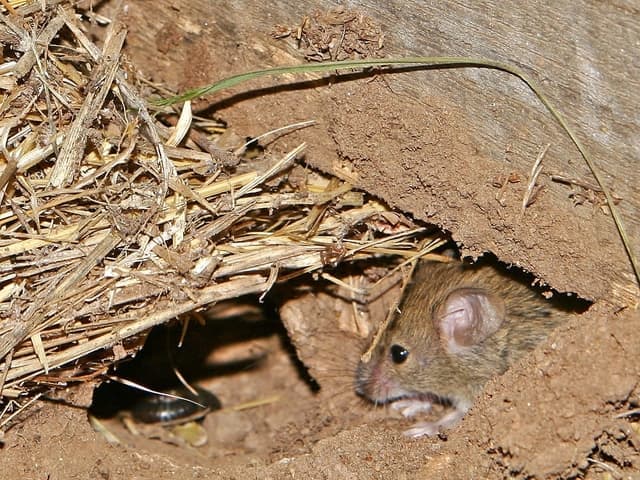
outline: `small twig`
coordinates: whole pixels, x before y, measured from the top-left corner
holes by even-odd
[[[355,295],[360,296],[366,296],[368,292],[368,289],[355,287],[326,272],[322,272],[320,276],[324,279],[336,285],[344,288]]]
[[[14,69],[14,73],[17,78],[21,79],[32,70],[36,62],[38,56],[40,56],[44,50],[48,48],[51,42],[65,23],[63,18],[58,15],[49,22],[40,34],[37,39],[30,39],[33,46],[33,48],[29,48],[17,63]]]
[[[16,15],[16,11],[13,7],[9,2],[8,0],[0,0],[0,2],[2,5],[10,14],[15,15]]]
[[[111,375],[106,375],[106,378],[119,383],[126,386],[148,393],[163,397],[186,401],[202,408],[206,408],[206,406],[199,403],[199,402],[177,395],[159,391],[150,388],[128,379],[122,377]],[[189,390],[191,391],[192,387],[189,386]],[[181,379],[181,376],[177,378]]]
[[[47,111],[47,121],[49,126],[51,139],[55,139],[57,136],[57,131],[53,116],[53,109],[51,99],[51,91],[52,89],[47,79],[48,74],[46,68],[47,62],[43,65],[35,50],[35,45],[32,45],[36,60],[36,71],[41,81],[44,92]],[[57,158],[59,154],[56,142],[54,141],[50,143],[53,147],[54,156]]]
[[[622,478],[622,475],[615,469],[611,466],[603,462],[590,458],[588,458],[587,461],[602,468],[603,470],[607,471],[612,474],[613,478],[617,480]]]
[[[13,413],[3,421],[0,424],[0,429],[4,428],[10,421],[31,405],[39,399],[44,393],[38,393],[32,398],[26,402],[22,405]]]
[[[550,144],[547,144],[541,151],[538,156],[532,167],[529,178],[528,186],[522,201],[521,214],[524,215],[526,209],[530,204],[531,199],[536,183],[538,177],[542,170],[542,161],[547,152],[550,147]]]
[[[560,175],[551,175],[551,179],[552,181],[569,185],[575,185],[587,190],[591,190],[597,192],[602,192],[602,189],[596,185],[591,184],[583,180],[575,179],[571,179],[567,177]]]
[[[11,368],[11,363],[13,359],[15,349],[11,349],[5,358],[5,367],[2,373],[2,377],[0,380],[0,398],[2,398],[5,384],[9,371]]]
[[[177,147],[185,137],[191,127],[193,116],[191,106],[191,102],[187,100],[183,105],[180,115],[172,133],[166,141],[166,145],[172,147]]]
[[[241,155],[246,149],[249,145],[256,144],[262,140],[271,136],[281,136],[297,130],[306,128],[317,124],[316,120],[309,120],[288,125],[266,132],[258,136],[253,138],[232,152],[236,155]]]
[[[5,154],[6,159],[7,161],[0,177],[0,199],[4,194],[5,188],[10,180],[14,177],[17,170],[18,163],[16,159],[13,158],[13,156]]]
[[[234,193],[234,199],[237,199],[245,195],[258,185],[263,183],[275,175],[290,167],[296,158],[306,147],[306,143],[302,143],[286,155],[265,172],[246,184]]]
[[[230,407],[227,409],[234,411],[241,411],[250,409],[270,404],[278,402],[281,398],[280,395],[274,395],[267,398],[247,402]]]
[[[278,278],[278,274],[280,269],[278,262],[272,264],[270,270],[269,276],[267,280],[265,288],[259,298],[259,303],[263,303],[266,296],[276,282]]]
[[[598,186],[590,183],[586,181],[577,179],[571,179],[561,175],[551,175],[551,180],[555,182],[562,183],[568,185],[575,185],[585,190],[589,190],[598,193],[604,193],[602,189]],[[622,197],[617,196],[612,193],[611,195],[613,199],[616,204],[622,200]]]
[[[387,328],[397,313],[405,290],[409,284],[414,271],[418,264],[419,259],[416,259],[412,265],[410,270],[405,278],[401,291],[401,293],[389,311],[385,319],[378,328],[368,349],[362,354],[360,358],[363,363],[367,363],[371,360],[372,354],[381,339]]]
[[[102,435],[106,441],[110,444],[116,445],[121,443],[118,437],[109,430],[98,418],[91,414],[89,414],[88,417],[89,422],[92,427],[94,431]]]
[[[51,186],[59,187],[72,181],[75,175],[85,148],[88,135],[88,127],[96,117],[105,100],[108,93],[111,89],[119,66],[120,53],[123,46],[127,31],[121,23],[114,23],[109,30],[105,44],[104,52],[99,63],[93,72],[91,84],[86,87],[87,96],[80,110],[66,134],[61,150],[50,177]],[[64,24],[62,17],[58,17],[60,21]]]
[[[631,410],[615,415],[614,419],[615,418],[618,418],[616,419],[628,417],[636,415],[640,415],[640,408],[635,409]]]
[[[173,370],[174,374],[178,379],[182,385],[194,395],[197,396],[198,394],[197,390],[187,382],[187,381],[177,367],[173,366],[172,370]],[[197,404],[203,408],[207,407],[198,403]],[[172,358],[172,362],[173,364],[173,360]]]

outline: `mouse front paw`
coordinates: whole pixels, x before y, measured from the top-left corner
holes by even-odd
[[[405,418],[409,418],[413,417],[419,413],[427,413],[431,411],[432,407],[432,402],[426,400],[410,399],[403,399],[395,401],[391,404],[391,408],[396,411],[399,411]]]
[[[404,432],[405,435],[414,438],[418,438],[424,436],[435,436],[442,430],[449,429],[458,424],[470,407],[464,405],[460,405],[435,422],[423,422],[417,423],[412,427]]]
[[[410,428],[403,432],[405,436],[412,438],[419,438],[425,436],[434,436],[438,434],[440,429],[440,424],[437,422],[420,422],[415,424]]]

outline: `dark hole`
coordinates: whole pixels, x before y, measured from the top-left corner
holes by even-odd
[[[551,288],[547,286],[541,285],[534,275],[520,268],[508,265],[498,260],[496,256],[490,253],[489,252],[472,265],[489,265],[500,271],[513,280],[522,284],[547,297],[551,294],[551,297],[547,299],[554,307],[567,312],[581,314],[588,310],[592,303],[572,293],[563,293]]]
[[[244,360],[222,363],[212,363],[207,361],[207,357],[217,348],[238,342],[278,335],[285,348],[289,351],[302,377],[313,391],[318,389],[317,384],[313,381],[297,358],[282,324],[269,307],[260,309],[262,313],[247,316],[246,314],[218,319],[208,319],[204,325],[191,319],[182,347],[177,347],[183,325],[178,321],[156,327],[150,332],[143,348],[134,358],[123,361],[113,368],[111,374],[154,390],[163,391],[182,387],[174,372],[174,366],[188,382],[193,385],[211,378],[248,370],[260,367],[265,357],[251,357]],[[124,410],[128,410],[142,398],[150,394],[134,387],[111,380],[102,384],[95,390],[90,413],[99,418],[109,418]]]

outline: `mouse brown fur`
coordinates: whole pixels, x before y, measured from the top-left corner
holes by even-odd
[[[422,261],[418,265],[397,312],[374,350],[370,362],[359,364],[356,375],[356,392],[377,404],[390,404],[408,417],[430,410],[432,403],[450,404],[454,409],[437,421],[419,423],[405,433],[410,436],[435,435],[441,430],[455,425],[470,408],[475,397],[490,378],[504,372],[513,362],[532,349],[563,321],[564,313],[536,292],[491,266],[471,266],[457,261],[446,263]]]

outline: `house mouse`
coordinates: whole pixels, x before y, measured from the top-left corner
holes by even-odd
[[[404,433],[411,437],[433,435],[456,424],[472,406],[473,400],[490,378],[505,371],[511,363],[532,349],[563,321],[564,313],[533,290],[491,266],[472,266],[456,261],[444,263],[422,260],[416,267],[413,277],[407,286],[400,306],[375,347],[368,362],[361,361],[356,371],[356,392],[376,404],[389,404],[406,417],[429,411],[434,403],[450,405],[452,410],[436,421],[418,423]]]

